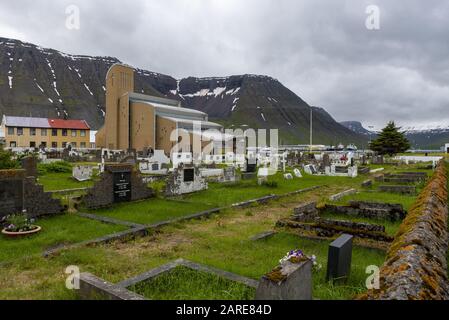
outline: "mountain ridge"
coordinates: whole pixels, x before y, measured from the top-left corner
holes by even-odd
[[[181,101],[182,106],[206,112],[211,120],[219,122],[229,127],[244,126],[265,129],[280,129],[280,143],[308,143],[310,115],[310,109],[314,112],[314,143],[326,144],[351,143],[362,144],[366,142],[363,135],[356,134],[338,123],[322,108],[310,106],[306,102],[276,79],[270,76],[250,74],[215,77],[189,77],[178,79],[168,75],[135,67],[135,92],[175,99]],[[0,114],[79,119],[86,119],[93,129],[98,129],[104,123],[105,75],[110,66],[121,61],[115,57],[101,56],[73,55],[12,39],[0,38]]]

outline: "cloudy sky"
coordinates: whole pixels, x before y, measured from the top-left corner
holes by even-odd
[[[361,120],[365,126],[380,126],[391,119],[403,125],[422,125],[437,124],[449,126],[449,1],[419,0],[347,0],[135,0],[131,1],[101,0],[16,0],[0,2],[0,36],[14,38],[74,54],[101,55],[114,56],[134,66],[171,75],[178,78],[188,76],[222,76],[248,73],[269,75],[275,77],[310,104],[323,107],[338,120]],[[80,9],[80,30],[71,30],[66,28],[66,7],[73,4]],[[379,30],[369,30],[366,26],[368,15],[366,11],[368,5],[376,5],[379,9]]]

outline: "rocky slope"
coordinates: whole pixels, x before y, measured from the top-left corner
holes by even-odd
[[[169,76],[136,68],[135,77],[135,92],[171,98],[180,100],[184,107],[197,109],[208,113],[211,119],[230,127],[247,126],[255,128],[280,129],[281,143],[308,143],[310,108],[314,115],[314,143],[326,144],[351,143],[362,144],[366,142],[366,137],[350,130],[335,121],[324,109],[310,106],[277,80],[267,76],[247,75],[207,78],[195,78],[191,77],[178,80]],[[119,60],[112,57],[97,57],[69,55],[52,49],[48,49],[16,40],[0,38],[0,116],[4,114],[26,116],[55,117],[87,120],[94,130],[103,125],[105,92],[104,81],[108,68]]]

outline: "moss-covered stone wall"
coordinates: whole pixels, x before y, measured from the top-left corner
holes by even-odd
[[[447,170],[445,162],[441,161],[437,167],[435,173],[425,188],[419,195],[415,203],[404,220],[388,252],[386,260],[380,271],[380,288],[370,290],[365,294],[361,295],[357,299],[410,300],[444,300],[449,299],[449,287],[447,273],[448,227],[448,207]]]

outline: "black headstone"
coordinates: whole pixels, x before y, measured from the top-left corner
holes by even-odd
[[[131,171],[121,171],[117,172],[113,172],[113,183],[114,201],[115,203],[120,202],[124,202],[131,201]]]
[[[351,266],[352,253],[352,249],[353,235],[343,234],[329,245],[328,257],[327,272],[327,280],[341,280],[345,281],[349,277]]]
[[[184,169],[184,182],[193,182],[194,180],[194,168],[187,168],[189,169]]]

